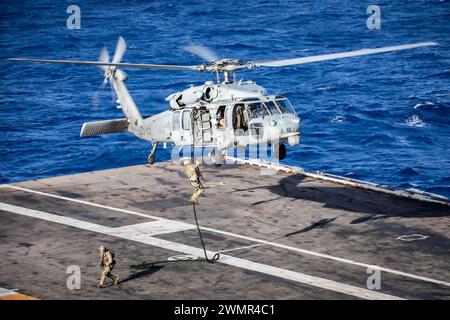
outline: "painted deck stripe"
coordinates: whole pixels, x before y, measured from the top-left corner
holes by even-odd
[[[314,256],[352,265],[359,266],[365,268],[373,268],[375,265],[371,264],[363,263],[355,261],[350,259],[337,257],[312,251],[291,246],[278,243],[235,234],[224,231],[213,229],[206,227],[201,227],[202,230],[209,231],[231,236],[242,239],[260,243],[266,245],[272,246],[303,254]],[[376,266],[379,270],[385,272],[402,276],[422,281],[433,283],[450,287],[450,283],[445,281],[435,279],[423,276],[413,274],[376,265]]]
[[[113,211],[125,213],[134,215],[144,217],[150,218],[158,220],[169,220],[165,219],[159,217],[146,214],[135,211],[108,206],[95,203],[87,201],[71,198],[48,193],[11,185],[6,186],[13,189],[20,190],[26,192],[54,198],[68,201],[85,205],[101,208]]]
[[[81,229],[117,237],[124,239],[143,243],[176,252],[202,257],[204,253],[202,249],[149,236],[142,234],[138,234],[131,232],[127,233],[117,229],[95,224],[88,222],[45,212],[29,209],[0,202],[0,210],[40,219],[65,225]],[[345,284],[331,280],[305,274],[250,261],[244,259],[223,255],[219,262],[225,264],[265,274],[332,291],[364,299],[389,300],[398,300],[402,298]],[[211,255],[215,252],[207,252]]]
[[[14,291],[3,288],[0,287],[0,298],[3,297],[16,294],[16,292]]]
[[[19,293],[16,292],[12,290],[10,290],[3,288],[0,287],[0,300],[39,300],[37,298]]]
[[[0,297],[0,300],[39,300],[39,299],[34,297],[18,293],[16,294],[10,295],[2,297]]]
[[[217,253],[221,253],[235,251],[241,250],[254,248],[257,247],[265,245],[263,244],[253,244],[255,245],[251,245],[239,247],[223,250],[217,251]]]
[[[194,225],[186,223],[170,220],[157,220],[152,222],[141,223],[119,227],[114,228],[116,233],[122,232],[126,234],[127,233],[145,234],[146,235],[151,236],[169,233],[179,232],[196,228]]]
[[[305,249],[295,247],[278,243],[237,234],[212,228],[202,226],[201,229],[203,230],[221,234],[267,245],[281,248],[302,254],[310,255],[339,262],[366,268],[375,266],[372,264],[364,263],[345,258],[342,258]],[[36,194],[68,201],[101,208],[124,213],[150,218],[157,220],[162,220],[173,221],[171,220],[130,210],[122,209],[77,199],[75,199],[30,189],[12,185],[7,187],[14,189]],[[406,277],[422,281],[433,283],[450,287],[450,283],[445,281],[431,278],[397,270],[380,266],[377,266],[381,271]]]

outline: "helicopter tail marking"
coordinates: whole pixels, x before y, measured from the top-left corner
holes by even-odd
[[[128,131],[129,124],[127,118],[121,118],[117,119],[107,120],[91,122],[84,123],[81,129],[80,137],[87,137],[105,134],[118,133],[124,132]]]

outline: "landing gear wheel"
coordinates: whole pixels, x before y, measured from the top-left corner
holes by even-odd
[[[149,155],[148,159],[147,160],[148,165],[153,165],[155,161],[155,156],[153,155]]]
[[[223,157],[222,153],[218,150],[217,149],[213,149],[209,154],[209,159],[212,165],[213,165],[216,167],[220,167],[223,163],[224,158]]]
[[[152,148],[152,149],[148,157],[147,161],[148,165],[153,165],[155,161],[155,156],[157,148],[157,142],[154,142]]]
[[[285,143],[280,143],[282,144],[274,144],[273,147],[273,155],[276,159],[281,160],[285,159],[286,155],[286,148],[284,144]]]

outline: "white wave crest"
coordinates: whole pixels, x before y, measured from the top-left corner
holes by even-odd
[[[331,122],[342,122],[346,120],[346,117],[344,116],[339,115],[334,117],[331,120]]]
[[[409,126],[416,127],[425,127],[426,125],[424,121],[417,115],[412,115],[405,120],[405,124]]]
[[[424,107],[428,107],[437,108],[435,104],[429,101],[424,102],[426,103],[420,103],[415,105],[414,108],[415,110],[416,108],[416,110]]]

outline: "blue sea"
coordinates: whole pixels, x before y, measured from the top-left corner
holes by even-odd
[[[98,104],[93,103],[93,98],[102,81],[101,71],[93,67],[7,62],[5,57],[31,57],[57,59],[96,60],[104,45],[113,51],[119,34],[124,37],[128,46],[123,63],[199,64],[204,61],[182,50],[181,46],[196,44],[209,47],[221,57],[248,60],[281,59],[426,41],[437,41],[441,45],[393,53],[344,59],[283,68],[269,68],[239,73],[242,78],[255,80],[270,92],[288,96],[303,121],[302,146],[294,148],[290,147],[284,163],[402,188],[416,188],[450,197],[450,1],[429,0],[403,1],[352,1],[348,0],[294,1],[251,0],[247,1],[23,1],[2,0],[0,14],[0,183],[19,181],[145,163],[151,146],[129,134],[113,135],[82,139],[78,135],[83,122],[121,117],[121,111],[116,109],[108,88],[101,93]],[[190,72],[127,70],[129,77],[127,86],[143,114],[155,114],[169,108],[164,98],[173,92],[215,78],[209,74]],[[70,4],[79,5],[81,12],[81,30],[69,30],[66,25],[69,15],[66,11]],[[367,6],[377,4],[381,11],[381,29],[368,29],[366,22],[368,17]],[[159,149],[157,162],[170,159],[170,149]]]

